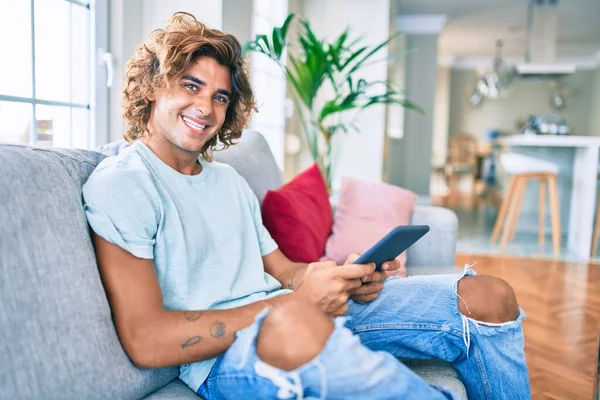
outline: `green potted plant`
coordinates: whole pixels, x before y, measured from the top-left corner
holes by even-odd
[[[362,38],[351,39],[348,27],[333,41],[318,40],[308,21],[300,19],[300,30],[296,39],[292,42],[295,52],[286,51],[289,45],[288,36],[290,24],[296,15],[290,14],[281,27],[273,28],[271,35],[257,35],[254,40],[246,42],[243,47],[244,53],[252,51],[266,55],[281,67],[292,90],[292,98],[302,124],[304,137],[307,143],[312,159],[318,163],[325,178],[327,185],[331,188],[333,172],[341,144],[334,140],[336,135],[359,131],[354,121],[358,113],[354,113],[354,118],[348,119],[347,110],[363,110],[374,105],[383,104],[398,104],[405,108],[422,112],[418,106],[404,98],[403,92],[395,88],[387,81],[368,81],[360,77],[361,69],[368,65],[389,60],[390,56],[374,60],[378,52],[390,44],[401,32],[396,32],[379,44],[371,46],[361,44]],[[326,99],[322,93],[332,93]],[[283,58],[287,52],[287,63]],[[328,91],[321,91],[328,86]]]

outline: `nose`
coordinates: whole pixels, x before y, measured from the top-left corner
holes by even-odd
[[[194,107],[204,116],[208,116],[212,115],[213,110],[212,106],[213,108],[212,96],[204,95],[197,95],[194,102]]]

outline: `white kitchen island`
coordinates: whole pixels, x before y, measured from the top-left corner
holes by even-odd
[[[590,256],[596,200],[596,193],[600,147],[600,137],[586,136],[559,136],[514,135],[503,138],[501,142],[505,147],[566,147],[575,149],[575,158],[574,156],[570,206],[568,222],[568,248],[573,255],[582,260],[589,260]]]

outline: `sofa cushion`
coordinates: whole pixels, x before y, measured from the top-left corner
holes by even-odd
[[[160,388],[177,376],[178,368],[141,370],[134,367],[121,347],[111,317],[109,305],[101,283],[82,205],[81,186],[104,155],[95,152],[80,150],[53,150],[11,145],[0,145],[0,341],[0,397],[9,399],[26,398],[62,398],[79,399],[110,398],[140,398]]]
[[[333,217],[327,189],[324,179],[316,163],[276,191],[268,191],[262,205],[263,223],[284,254],[292,261],[308,263],[318,261],[324,253],[326,241],[331,232]]]
[[[404,364],[425,380],[428,384],[444,388],[452,392],[457,399],[467,400],[467,395],[465,387],[459,379],[458,374],[451,364],[441,360],[402,360]]]
[[[387,183],[362,181],[357,179],[347,178],[343,180],[335,215],[332,235],[328,239],[326,247],[326,257],[335,261],[339,264],[343,263],[351,252],[363,253],[366,251],[396,226],[410,224],[410,219],[414,209],[417,197],[415,193]],[[406,251],[398,257],[401,263],[401,268],[390,275],[397,275],[406,276]]]
[[[199,396],[184,383],[178,378],[177,378],[164,387],[153,393],[144,398],[144,400],[199,400],[203,398]]]
[[[213,155],[214,160],[228,164],[235,168],[240,175],[245,179],[257,197],[261,204],[268,190],[274,190],[280,188],[283,184],[282,174],[276,162],[268,144],[263,136],[257,132],[244,130],[240,141],[236,144],[222,151],[215,151]]]
[[[115,156],[119,154],[123,150],[131,144],[124,140],[118,140],[99,146],[96,151],[105,155],[106,156]]]

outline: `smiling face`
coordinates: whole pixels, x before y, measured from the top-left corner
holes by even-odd
[[[217,134],[225,122],[226,114],[231,98],[231,78],[229,68],[218,63],[214,58],[202,56],[197,58],[178,81],[171,83],[168,89],[159,90],[149,99],[152,103],[148,125],[148,130],[151,136],[157,136],[163,144],[171,146],[170,151],[179,152],[195,153],[196,158],[201,152],[206,143]]]

